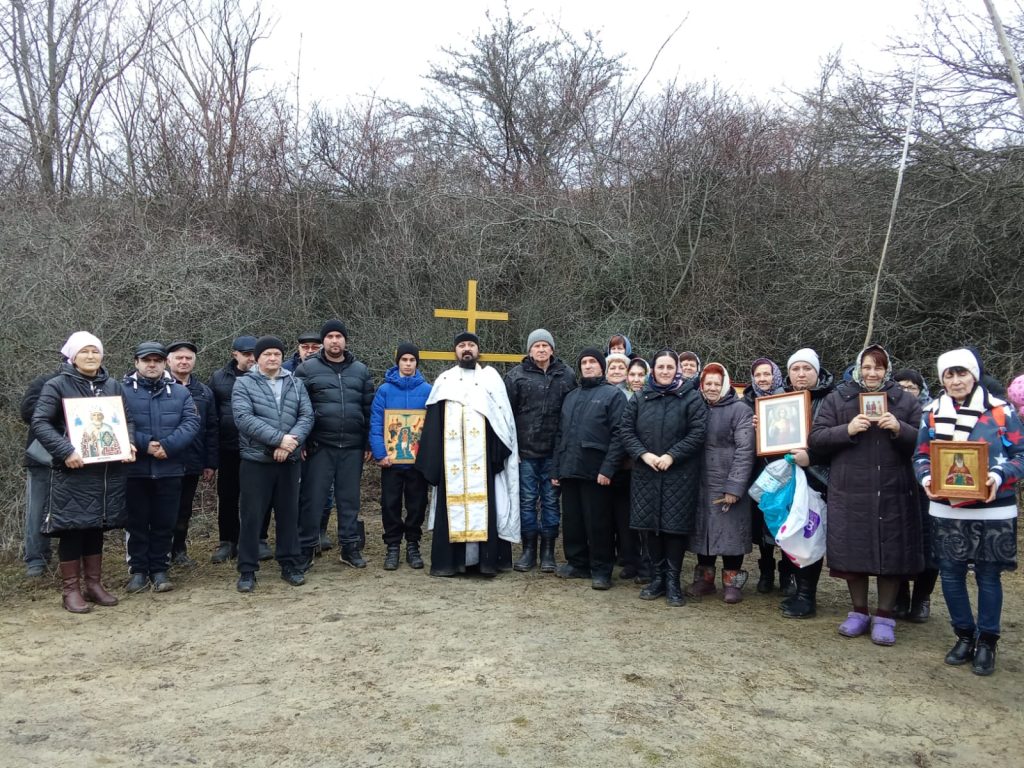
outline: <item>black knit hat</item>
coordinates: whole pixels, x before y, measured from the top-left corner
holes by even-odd
[[[339,332],[347,341],[348,337],[347,330],[343,322],[337,319],[330,319],[322,325],[320,333],[320,342],[331,332]]]
[[[258,360],[262,353],[270,349],[277,349],[284,355],[285,346],[279,338],[272,336],[262,336],[257,341],[254,348],[254,357]]]
[[[894,374],[892,378],[895,382],[906,381],[912,381],[919,389],[923,390],[925,386],[924,380],[920,373],[913,369],[901,369]]]
[[[577,362],[577,367],[581,369],[583,359],[587,357],[594,357],[600,365],[603,374],[605,372],[606,364],[604,353],[596,347],[586,347],[580,353]]]
[[[414,344],[410,342],[401,342],[397,348],[395,358],[396,365],[404,355],[412,355],[419,364],[420,354],[418,347]]]
[[[457,334],[454,338],[453,346],[456,346],[460,343],[466,341],[470,341],[474,343],[479,347],[480,343],[479,337],[475,334],[468,331],[464,331]]]

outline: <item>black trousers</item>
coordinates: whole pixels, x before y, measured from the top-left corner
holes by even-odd
[[[359,546],[360,539],[357,520],[360,506],[360,484],[364,451],[360,448],[339,448],[321,445],[307,457],[308,466],[305,473],[305,480],[302,484],[299,532],[301,550],[309,552],[319,545],[322,515],[333,484],[338,513],[338,539],[340,547]]]
[[[595,480],[561,479],[563,549],[568,563],[575,568],[591,571],[592,575],[610,577],[614,563],[614,539],[615,533],[612,486],[599,486]]]
[[[291,461],[266,463],[242,459],[240,467],[241,493],[240,501],[241,519],[237,566],[239,573],[259,571],[259,545],[262,522],[268,509],[273,509],[276,524],[275,533],[275,557],[283,572],[297,568],[300,558],[298,531],[298,500],[301,468],[300,463]]]
[[[652,560],[655,566],[664,561],[667,566],[675,570],[681,569],[688,539],[688,534],[672,534],[663,532],[659,533],[647,532],[647,540]]]
[[[239,538],[240,517],[239,512],[240,482],[239,474],[240,466],[240,456],[238,451],[229,451],[221,450],[219,454],[219,464],[217,485],[218,503],[218,519],[219,539],[224,542],[237,543]]]
[[[187,551],[187,538],[190,521],[193,511],[194,500],[201,475],[197,474],[189,474],[182,477],[182,482],[177,520],[174,529],[171,552],[172,556]]]
[[[411,466],[406,468],[382,468],[381,473],[381,499],[383,534],[383,541],[388,546],[398,546],[404,537],[407,542],[419,544],[421,538],[428,498],[426,480],[420,472]],[[403,498],[406,512],[406,516],[404,522],[402,516]]]
[[[614,524],[616,557],[620,565],[627,567],[639,568],[641,547],[639,533],[630,528],[630,484],[631,470],[624,470],[616,473],[611,486],[612,501]]]
[[[129,573],[152,574],[169,570],[173,534],[179,507],[182,484],[182,477],[154,479],[129,477],[127,481],[126,498],[128,514],[126,527]]]
[[[61,562],[77,561],[81,558],[102,553],[103,543],[103,531],[98,528],[93,529],[69,530],[58,533],[58,557]]]

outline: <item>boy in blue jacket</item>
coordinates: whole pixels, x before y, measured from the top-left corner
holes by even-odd
[[[399,565],[401,540],[406,539],[406,562],[414,569],[421,569],[425,566],[419,548],[427,503],[427,482],[413,464],[418,448],[424,415],[407,416],[386,411],[424,411],[432,387],[418,371],[419,350],[413,343],[403,342],[397,348],[395,365],[387,371],[384,382],[375,394],[371,408],[369,440],[373,457],[381,469],[381,495],[383,539],[387,549],[384,565],[385,570],[396,570]],[[407,516],[402,520],[403,497]]]

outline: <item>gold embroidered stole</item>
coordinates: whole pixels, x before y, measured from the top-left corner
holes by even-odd
[[[447,400],[445,404],[444,449],[445,484],[449,537],[450,543],[485,542],[488,536],[488,498],[486,442],[486,422],[482,414],[453,400]]]

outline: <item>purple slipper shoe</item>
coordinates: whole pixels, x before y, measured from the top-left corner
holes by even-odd
[[[852,638],[861,636],[867,632],[871,621],[870,615],[854,612],[849,612],[846,620],[839,626],[838,631],[843,636]]]

